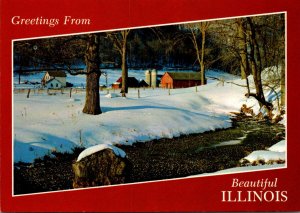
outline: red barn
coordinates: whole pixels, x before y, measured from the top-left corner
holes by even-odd
[[[201,77],[199,72],[167,72],[162,76],[161,81],[161,87],[164,88],[172,88],[170,89],[177,88],[183,88],[192,87],[197,85],[201,85]]]

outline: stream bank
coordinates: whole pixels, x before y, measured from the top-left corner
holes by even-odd
[[[136,182],[156,180],[183,177],[204,173],[209,173],[229,168],[241,166],[239,160],[256,150],[263,150],[282,140],[285,136],[285,126],[278,124],[272,124],[267,121],[259,121],[254,118],[239,114],[232,119],[233,124],[232,128],[196,134],[184,135],[174,138],[165,138],[146,142],[136,143],[131,146],[119,145],[118,147],[125,151],[129,160],[133,166],[132,171],[127,182]],[[46,156],[41,159],[37,159],[34,163],[30,164],[20,162],[14,164],[14,194],[22,194],[71,189],[73,179],[72,162],[75,160],[82,149],[77,147],[72,153],[54,153],[55,157]]]

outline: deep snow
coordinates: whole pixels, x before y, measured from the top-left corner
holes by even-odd
[[[209,78],[207,86],[197,86],[197,93],[195,87],[180,89],[172,89],[169,96],[168,91],[160,88],[150,89],[140,89],[140,98],[138,98],[138,89],[130,88],[126,99],[119,96],[119,91],[112,91],[107,95],[106,91],[100,92],[102,114],[95,116],[82,113],[85,97],[85,91],[73,92],[71,99],[67,90],[63,95],[59,92],[55,95],[31,93],[30,98],[26,98],[26,93],[14,93],[14,108],[13,112],[14,126],[14,162],[22,161],[31,163],[34,159],[55,151],[68,151],[77,146],[83,146],[89,148],[83,156],[105,147],[115,150],[115,144],[125,144],[130,145],[136,142],[141,142],[164,137],[170,138],[184,134],[197,133],[231,127],[230,112],[238,112],[243,103],[253,107],[254,111],[258,114],[259,110],[257,101],[252,98],[245,98],[246,88],[237,85],[245,85],[245,81],[235,76],[220,72],[210,71],[206,74],[211,77],[223,78],[226,82],[219,81]],[[85,85],[85,76],[72,77],[68,76],[67,81],[72,83],[76,86]],[[120,77],[120,73],[114,70],[108,71],[108,79],[109,85]],[[144,71],[132,71],[128,74],[139,79],[144,79]],[[27,81],[33,81],[42,77],[41,73],[37,76],[29,75]],[[23,88],[17,84],[17,76],[14,76],[15,88]],[[267,91],[267,98],[273,94]],[[105,78],[101,77],[101,83],[105,82]],[[240,143],[237,141],[231,142],[227,144]],[[223,145],[227,145],[225,141]]]

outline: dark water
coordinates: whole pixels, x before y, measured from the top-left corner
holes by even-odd
[[[269,147],[283,139],[285,135],[285,131],[284,126],[277,124],[272,124],[266,121],[257,121],[249,117],[239,116],[233,120],[233,128],[222,130],[208,132],[200,134],[187,135],[171,139],[162,139],[144,143],[138,143],[131,147],[120,147],[126,152],[129,159],[133,164],[133,171],[128,182],[133,182],[154,180],[181,177],[204,173],[209,173],[229,168],[240,166],[240,160],[255,150],[263,150]],[[232,145],[225,145],[222,143],[242,138],[238,144]]]

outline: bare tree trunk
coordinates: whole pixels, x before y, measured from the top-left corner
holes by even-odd
[[[21,71],[22,67],[19,72],[18,79],[18,84],[20,84],[21,80]]]
[[[128,74],[127,59],[126,61],[127,57],[126,44],[127,43],[126,40],[123,40],[122,51],[122,87],[121,89],[122,97],[126,97],[126,95],[124,94],[128,93]],[[127,35],[126,36],[127,38]]]
[[[202,40],[201,55],[200,67],[201,73],[201,84],[204,85],[205,83],[205,67],[204,63],[205,47],[206,31],[206,29],[201,29],[202,36]]]
[[[257,43],[256,38],[255,28],[251,18],[248,17],[247,20],[250,26],[250,60],[251,68],[255,85],[256,92],[255,96],[254,94],[248,94],[251,96],[255,97],[259,102],[261,106],[263,105],[267,107],[269,110],[273,107],[272,104],[266,101],[265,98],[262,85],[261,74],[262,68],[261,63],[261,59],[259,49],[259,47]]]
[[[101,73],[99,66],[99,36],[95,34],[92,34],[88,35],[88,43],[86,52],[85,57],[85,61],[87,69],[86,84],[86,96],[85,105],[83,109],[83,113],[92,114],[94,115],[101,114],[100,102],[99,89],[99,81]]]
[[[205,74],[205,63],[204,59],[205,55],[205,48],[206,36],[206,32],[208,28],[209,25],[208,22],[202,22],[197,25],[198,29],[200,30],[202,39],[201,42],[201,50],[200,52],[197,40],[197,36],[194,30],[194,28],[197,26],[192,25],[189,28],[191,32],[192,36],[192,38],[191,38],[194,45],[194,47],[196,51],[197,61],[199,62],[200,68],[200,75],[201,85],[203,85],[206,83]]]
[[[281,67],[281,77],[280,81],[281,101],[281,108],[285,107],[285,96],[286,98],[285,94],[286,90],[285,92],[285,63],[284,61]]]
[[[197,37],[194,31],[192,30],[194,29],[191,29],[192,39],[192,41],[194,45],[195,51],[196,49],[196,54],[198,62],[200,66],[200,80],[202,79],[202,75],[201,70],[202,70],[201,63],[201,56],[197,40]],[[201,83],[202,85],[202,80]]]
[[[247,57],[247,44],[244,23],[243,19],[237,19],[238,29],[239,48],[240,61],[241,77],[242,79],[246,79],[249,74],[249,65]]]
[[[249,97],[250,91],[249,81],[248,78],[247,78],[250,73],[249,68],[249,64],[247,54],[247,45],[246,30],[244,24],[244,20],[242,19],[237,19],[238,29],[238,42],[239,48],[240,64],[241,74],[241,78],[246,80],[247,90],[247,97]]]
[[[122,97],[126,97],[126,93],[128,93],[128,76],[127,57],[127,38],[130,31],[130,29],[126,30],[123,30],[117,33],[109,33],[107,34],[112,40],[115,47],[120,54],[121,58],[122,66],[121,64],[122,74],[122,85],[121,89]]]

